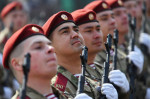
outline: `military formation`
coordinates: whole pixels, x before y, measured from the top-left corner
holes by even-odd
[[[54,14],[47,20],[43,26],[40,26],[36,24],[29,23],[29,16],[21,3],[17,1],[14,1],[6,5],[1,12],[1,19],[5,27],[0,33],[0,99],[77,99],[150,99],[150,0],[96,0],[85,5],[82,9],[78,9],[70,13],[66,11],[59,11]]]

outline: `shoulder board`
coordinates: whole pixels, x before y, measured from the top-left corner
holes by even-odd
[[[68,81],[68,79],[60,73],[58,73],[57,76],[56,81],[54,85],[56,88],[63,92],[64,92]]]

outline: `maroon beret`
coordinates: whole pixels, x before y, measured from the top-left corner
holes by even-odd
[[[119,7],[123,7],[123,3],[122,0],[107,0],[106,2],[110,5],[111,9],[118,8]]]
[[[87,9],[81,9],[77,10],[71,13],[72,16],[76,25],[79,25],[90,22],[98,22],[96,19],[96,13],[94,11]]]
[[[122,0],[122,2],[133,1],[137,1],[135,0]]]
[[[21,3],[16,1],[12,2],[8,4],[2,9],[1,13],[1,17],[3,20],[5,16],[9,13],[14,10],[19,10],[20,9],[21,10],[23,8]]]
[[[103,0],[97,0],[95,1],[94,1],[88,4],[83,8],[85,9],[89,9],[95,11],[97,13],[107,10],[110,10],[110,6],[107,4],[108,3]]]
[[[44,35],[44,31],[43,30],[40,26],[33,24],[29,24],[25,26],[14,33],[7,41],[4,47],[3,56],[3,66],[8,69],[9,69],[9,65],[8,60],[9,62],[9,57],[11,53],[18,44],[19,44],[26,39],[32,36],[37,35]]]
[[[69,22],[73,22],[74,24],[73,18],[71,14],[65,11],[61,11],[57,13],[50,17],[47,21],[43,26],[43,30],[45,31],[45,34],[48,38],[52,32],[59,26],[64,23]]]

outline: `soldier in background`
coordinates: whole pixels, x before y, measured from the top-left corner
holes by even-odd
[[[117,28],[119,32],[120,35],[118,36],[120,37],[121,33],[123,37],[123,34],[127,34],[129,31],[128,19],[127,14],[126,8],[123,6],[123,2],[122,2],[119,0],[113,0],[112,2],[108,1],[114,13],[116,22],[117,24]],[[144,60],[144,64],[142,73],[138,74],[136,82],[136,99],[140,99],[146,96],[146,89],[145,85],[141,83],[142,80],[142,82],[146,81],[143,79],[147,79],[145,75],[145,74],[147,70],[145,70],[145,57]],[[139,82],[139,78],[141,79],[142,78],[141,82],[140,80]],[[137,12],[136,15],[138,14]],[[142,57],[141,55],[140,57]],[[146,75],[148,75],[147,73]]]
[[[58,69],[57,76],[52,80],[54,80],[53,84],[61,91],[65,93],[66,95],[70,95],[70,97],[74,97],[76,93],[78,86],[78,78],[81,74],[81,63],[80,56],[82,49],[82,48],[84,45],[83,38],[79,32],[78,28],[75,24],[73,20],[72,15],[69,13],[64,11],[60,11],[49,18],[47,22],[45,23],[43,27],[46,33],[46,35],[52,42],[53,47],[54,45],[55,50],[58,60]],[[84,88],[84,92],[86,93],[94,99],[96,99],[99,97],[100,93],[96,90],[95,86],[92,82],[87,79],[86,78]],[[106,91],[110,91],[110,92],[114,91],[114,93],[116,93],[116,91],[114,87],[106,84],[106,85],[102,87],[102,93]],[[118,95],[117,94],[113,94],[113,96],[110,96],[110,93],[106,93],[107,96],[108,94],[108,99],[117,99],[118,97]]]
[[[83,8],[88,9],[90,9],[96,12],[97,17],[97,21],[98,20],[101,27],[101,29],[103,33],[104,43],[106,39],[106,37],[108,34],[112,34],[112,36],[115,28],[116,30],[117,26],[115,19],[114,14],[107,2],[103,1],[96,1],[92,2]],[[117,53],[120,53],[120,56],[117,57],[121,57],[117,60],[121,62],[117,63],[121,65],[117,66],[125,73],[126,71],[126,55],[124,51],[124,55],[121,51],[121,53],[119,52]],[[104,60],[105,62],[106,53],[105,55],[105,51],[104,49],[102,54],[102,50],[97,56],[100,58],[94,59],[98,62],[102,64],[103,64]],[[141,59],[140,64],[141,62],[140,66],[137,66],[139,73],[141,73],[142,69],[142,65],[143,67],[142,63],[143,63]],[[119,46],[123,46],[122,45],[121,41],[122,42],[124,43],[125,40],[121,38],[121,40],[119,37],[119,43],[118,41]],[[136,55],[135,53],[135,56],[141,55],[141,53],[138,54],[138,50]],[[110,62],[112,65],[112,58],[110,58]],[[134,59],[130,59],[133,60],[136,64],[136,60]],[[109,66],[112,68],[110,69],[113,69],[113,65]],[[128,46],[125,46],[126,50],[127,49],[126,47]],[[112,53],[111,57],[113,55]],[[138,60],[140,60],[139,58]]]
[[[3,48],[7,40],[12,34],[23,26],[28,22],[28,16],[26,12],[23,7],[23,5],[19,2],[15,1],[13,2],[12,2],[8,4],[2,9],[1,14],[1,18],[4,25],[4,29],[0,32],[0,53],[3,54]],[[1,70],[3,73],[3,79],[2,84],[3,86],[7,86],[11,87],[14,92],[19,86],[18,83],[14,78],[9,70],[5,70],[3,69]]]
[[[113,32],[115,28],[117,28],[117,26],[114,14],[112,10],[110,8],[108,4],[104,1],[95,1],[91,3],[84,7],[87,9],[90,9],[95,11],[97,15],[97,20],[99,21],[101,28],[102,31],[104,36],[104,40],[106,40],[106,37],[108,33],[112,34],[113,36]],[[126,74],[127,77],[127,71],[126,73],[127,67],[126,59],[127,55],[126,52],[128,49],[127,50],[127,45],[125,44],[125,40],[124,35],[128,33],[126,29],[126,32],[119,33],[118,50],[118,56],[117,60],[118,58],[117,68],[121,70],[122,72]],[[133,58],[134,57],[130,57],[131,60],[135,63],[136,63],[138,70],[139,75],[142,71],[143,65],[142,66],[143,62],[143,59],[141,57],[137,59],[137,57],[141,56],[141,53],[137,52],[135,52],[128,55],[133,56],[135,57]],[[104,57],[106,57],[105,50],[104,50],[100,52],[95,59],[96,62],[103,64],[103,62],[104,62],[106,58]],[[125,23],[124,21],[125,28],[129,29],[128,28],[128,20],[127,16],[124,16],[124,19]],[[111,62],[110,66],[113,70],[112,56],[114,55],[112,54],[111,53],[110,64]],[[114,7],[122,6],[123,5],[115,4],[114,3]],[[108,2],[111,2],[115,0],[113,0],[108,0]],[[124,96],[120,96],[120,97],[124,97],[125,98]],[[121,28],[119,25],[118,27]],[[141,63],[138,63],[139,62]]]
[[[19,2],[13,1],[15,2],[12,2],[8,4],[2,9],[1,14],[1,18],[4,25],[4,29],[0,32],[0,51],[3,52],[3,48],[5,43],[7,40],[12,34],[13,33],[22,27],[26,24],[27,24],[28,20],[28,16],[24,9],[22,4]]]
[[[71,13],[74,19],[74,20],[79,27],[79,31],[82,35],[85,41],[85,45],[87,46],[89,50],[88,51],[88,63],[87,70],[93,78],[95,82],[96,81],[101,82],[102,75],[103,69],[104,66],[98,65],[98,63],[94,63],[94,59],[95,59],[97,53],[101,52],[104,48],[102,47],[104,47],[102,31],[100,30],[100,26],[97,20],[96,19],[96,13],[93,12],[95,11],[84,9],[79,9],[81,10],[77,10]],[[111,83],[115,83],[115,85],[119,87],[122,90],[118,90],[118,94],[126,94],[129,90],[129,84],[127,79],[124,73],[119,70],[112,70],[109,74],[109,79]],[[90,67],[95,70],[93,72],[90,68],[88,71],[89,66]],[[92,75],[95,73],[97,73],[97,75]],[[125,97],[119,97],[122,99]],[[120,80],[115,80],[118,79]],[[97,79],[94,79],[95,78]]]

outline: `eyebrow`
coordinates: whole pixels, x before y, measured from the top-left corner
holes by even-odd
[[[100,27],[100,25],[95,26],[98,27]]]
[[[92,26],[88,26],[83,29],[90,29],[94,27]],[[100,27],[100,25],[96,25],[96,28]]]
[[[75,25],[74,27],[73,25],[73,28],[77,28],[79,27]]]
[[[42,41],[35,41],[35,43],[34,41],[32,45],[39,44],[45,43],[44,42]],[[49,44],[51,44],[51,41],[47,41],[46,43]]]
[[[69,29],[69,27],[68,26],[61,28],[59,31],[59,32],[65,29]]]
[[[114,15],[114,13],[111,13],[111,15]]]
[[[108,14],[104,14],[99,17],[104,17],[108,16]]]

